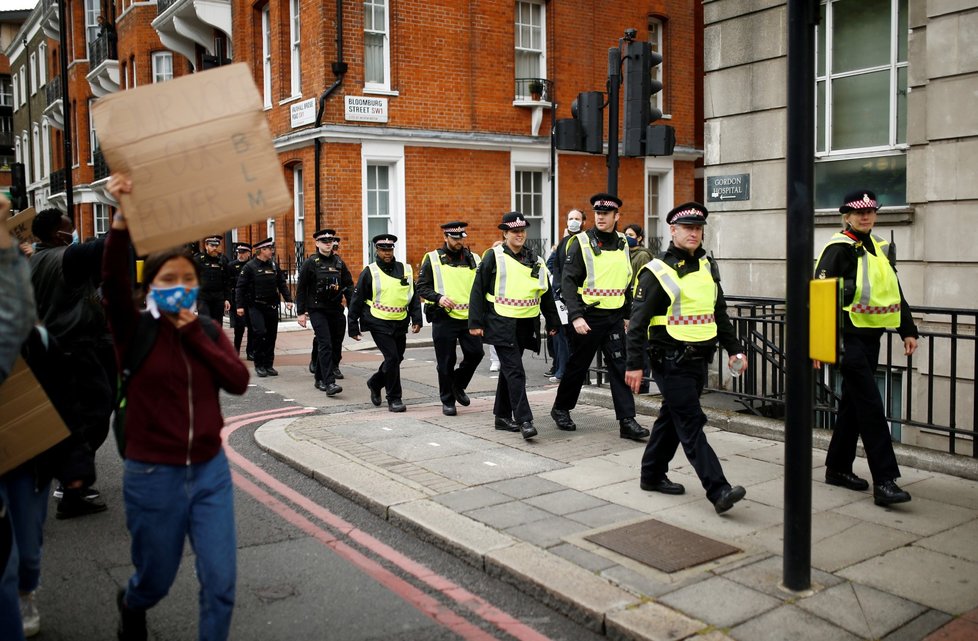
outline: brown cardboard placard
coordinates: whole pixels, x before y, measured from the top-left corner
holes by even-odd
[[[0,420],[0,474],[5,473],[43,452],[69,436],[69,431],[30,369],[22,358],[18,358],[9,376],[0,387],[0,406],[3,410]]]
[[[9,233],[16,239],[18,243],[32,243],[34,239],[31,227],[36,214],[35,208],[31,207],[21,211],[5,221],[5,225]]]
[[[265,220],[288,212],[293,204],[266,120],[258,90],[246,65],[239,63],[104,96],[93,105],[92,115],[105,159],[114,172],[128,173],[132,181],[132,192],[121,197],[133,244],[139,254],[165,249],[221,231]]]

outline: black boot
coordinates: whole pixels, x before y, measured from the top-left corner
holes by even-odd
[[[125,590],[120,589],[117,594],[117,605],[120,615],[120,619],[117,634],[118,641],[146,641],[148,636],[146,624],[146,612],[143,610],[137,610],[129,608],[125,603]]]
[[[874,485],[874,501],[877,506],[886,506],[899,503],[909,502],[912,498],[907,492],[903,490],[891,479]]]
[[[634,440],[640,440],[649,437],[650,431],[638,424],[634,417],[620,419],[620,437],[622,438]]]
[[[571,418],[568,410],[552,408],[550,413],[558,428],[559,429],[565,431],[576,431],[576,424]]]

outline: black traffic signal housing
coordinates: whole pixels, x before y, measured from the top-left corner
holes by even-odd
[[[652,124],[663,116],[661,111],[651,106],[651,97],[663,89],[661,81],[651,79],[651,70],[662,62],[662,55],[653,51],[649,42],[631,40],[625,44],[624,77],[625,84],[624,115],[623,155],[631,157],[672,155],[675,144],[674,129],[669,126]]]
[[[11,165],[11,185],[9,190],[11,198],[11,205],[13,210],[20,211],[27,208],[28,204],[25,167],[24,163],[16,162]]]
[[[558,149],[572,151],[582,151],[595,154],[601,154],[604,150],[604,121],[603,117],[604,97],[603,92],[580,92],[572,104],[571,109],[573,118],[557,120],[555,134],[556,139],[555,144]]]

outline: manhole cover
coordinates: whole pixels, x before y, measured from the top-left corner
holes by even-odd
[[[741,551],[738,548],[656,520],[649,520],[584,537],[589,541],[664,572],[671,573]]]

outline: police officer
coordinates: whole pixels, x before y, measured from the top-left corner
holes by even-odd
[[[204,239],[204,252],[198,253],[193,257],[200,268],[200,288],[198,298],[198,309],[201,313],[209,316],[220,324],[223,320],[224,313],[230,310],[230,302],[226,297],[228,289],[228,276],[227,269],[228,261],[221,251],[222,239],[221,235],[213,235]]]
[[[251,259],[251,245],[240,241],[236,246],[237,259],[229,263],[226,269],[227,274],[226,281],[228,290],[226,296],[230,304],[230,309],[237,310],[236,297],[236,287],[241,270]],[[247,360],[253,360],[253,347],[251,336],[250,320],[247,313],[239,317],[236,312],[229,315],[229,321],[234,330],[234,344],[236,352],[240,354],[241,345],[247,329],[247,341],[245,349]]]
[[[412,334],[421,330],[421,316],[420,305],[415,294],[413,271],[410,265],[394,260],[394,250],[397,237],[390,234],[380,234],[372,238],[376,253],[376,260],[365,267],[359,276],[348,310],[349,336],[359,342],[362,337],[361,327],[371,332],[371,336],[385,358],[380,368],[367,380],[371,401],[376,407],[381,405],[381,389],[385,389],[390,412],[405,412],[406,408],[402,400],[402,390],[399,367],[405,351],[407,329],[410,321]]]
[[[305,260],[299,272],[296,293],[297,319],[300,326],[305,327],[308,319],[312,323],[317,349],[317,365],[315,375],[315,387],[331,397],[343,390],[335,381],[334,355],[341,350],[346,322],[342,303],[344,296],[349,304],[353,286],[352,277],[345,263],[333,253],[333,237],[335,233],[333,229],[320,229],[313,234],[316,246],[316,253]]]
[[[627,364],[625,382],[637,393],[643,377],[643,352],[649,347],[652,375],[663,398],[659,416],[654,425],[642,459],[640,482],[641,490],[681,495],[686,490],[681,484],[671,482],[665,474],[677,448],[681,444],[717,513],[724,513],[745,496],[746,489],[728,484],[715,452],[708,443],[703,428],[707,421],[699,399],[707,378],[707,367],[714,354],[718,340],[729,355],[730,366],[744,354],[727,313],[717,265],[702,249],[703,232],[709,212],[702,204],[691,202],[675,207],[666,216],[673,242],[660,258],[651,261],[641,269],[636,282],[626,344]]]
[[[536,352],[540,350],[539,317],[542,308],[549,335],[555,334],[560,323],[549,282],[549,273],[542,258],[525,245],[528,222],[522,213],[514,211],[504,214],[498,228],[503,231],[503,242],[486,251],[477,272],[469,300],[469,330],[472,335],[482,337],[485,342],[495,347],[500,363],[500,369],[494,407],[495,429],[520,433],[525,440],[538,435],[526,394],[526,376],[522,359],[524,349],[529,348]]]
[[[624,381],[625,363],[624,334],[631,305],[630,283],[633,275],[625,236],[616,229],[622,200],[608,193],[597,193],[590,200],[594,214],[594,227],[572,237],[567,246],[567,256],[562,267],[561,292],[567,308],[570,325],[569,340],[571,353],[550,413],[558,428],[568,432],[577,428],[569,412],[575,407],[593,358],[599,349],[604,353],[616,416],[619,421],[621,438],[640,440],[649,436],[649,431],[636,422],[634,397]]]
[[[426,318],[432,325],[432,336],[437,364],[439,390],[443,414],[453,416],[457,414],[456,401],[465,407],[471,404],[465,390],[484,355],[481,339],[468,333],[469,299],[479,260],[464,244],[467,222],[456,221],[441,225],[445,241],[443,246],[426,254],[420,267],[417,290],[423,303]],[[461,347],[463,358],[459,368],[455,368],[457,358],[456,345]]]
[[[910,501],[912,497],[895,483],[900,473],[894,453],[883,403],[875,378],[879,358],[880,340],[886,329],[896,329],[904,344],[904,353],[908,356],[916,352],[918,333],[895,270],[895,247],[872,231],[876,222],[879,203],[875,193],[869,190],[859,190],[846,195],[839,211],[843,214],[844,230],[833,235],[821,253],[815,272],[817,278],[842,277],[844,311],[842,333],[844,350],[839,369],[842,376],[842,392],[837,416],[826,458],[825,483],[859,491],[868,489],[868,482],[851,472],[858,437],[862,438],[874,485],[874,504],[883,506]]]
[[[255,257],[242,268],[236,288],[237,316],[242,317],[248,312],[255,341],[254,355],[255,371],[259,377],[277,376],[278,372],[273,368],[274,352],[278,328],[280,295],[285,301],[288,309],[292,309],[292,299],[283,273],[273,261],[274,249],[274,240],[269,237],[254,244]]]

